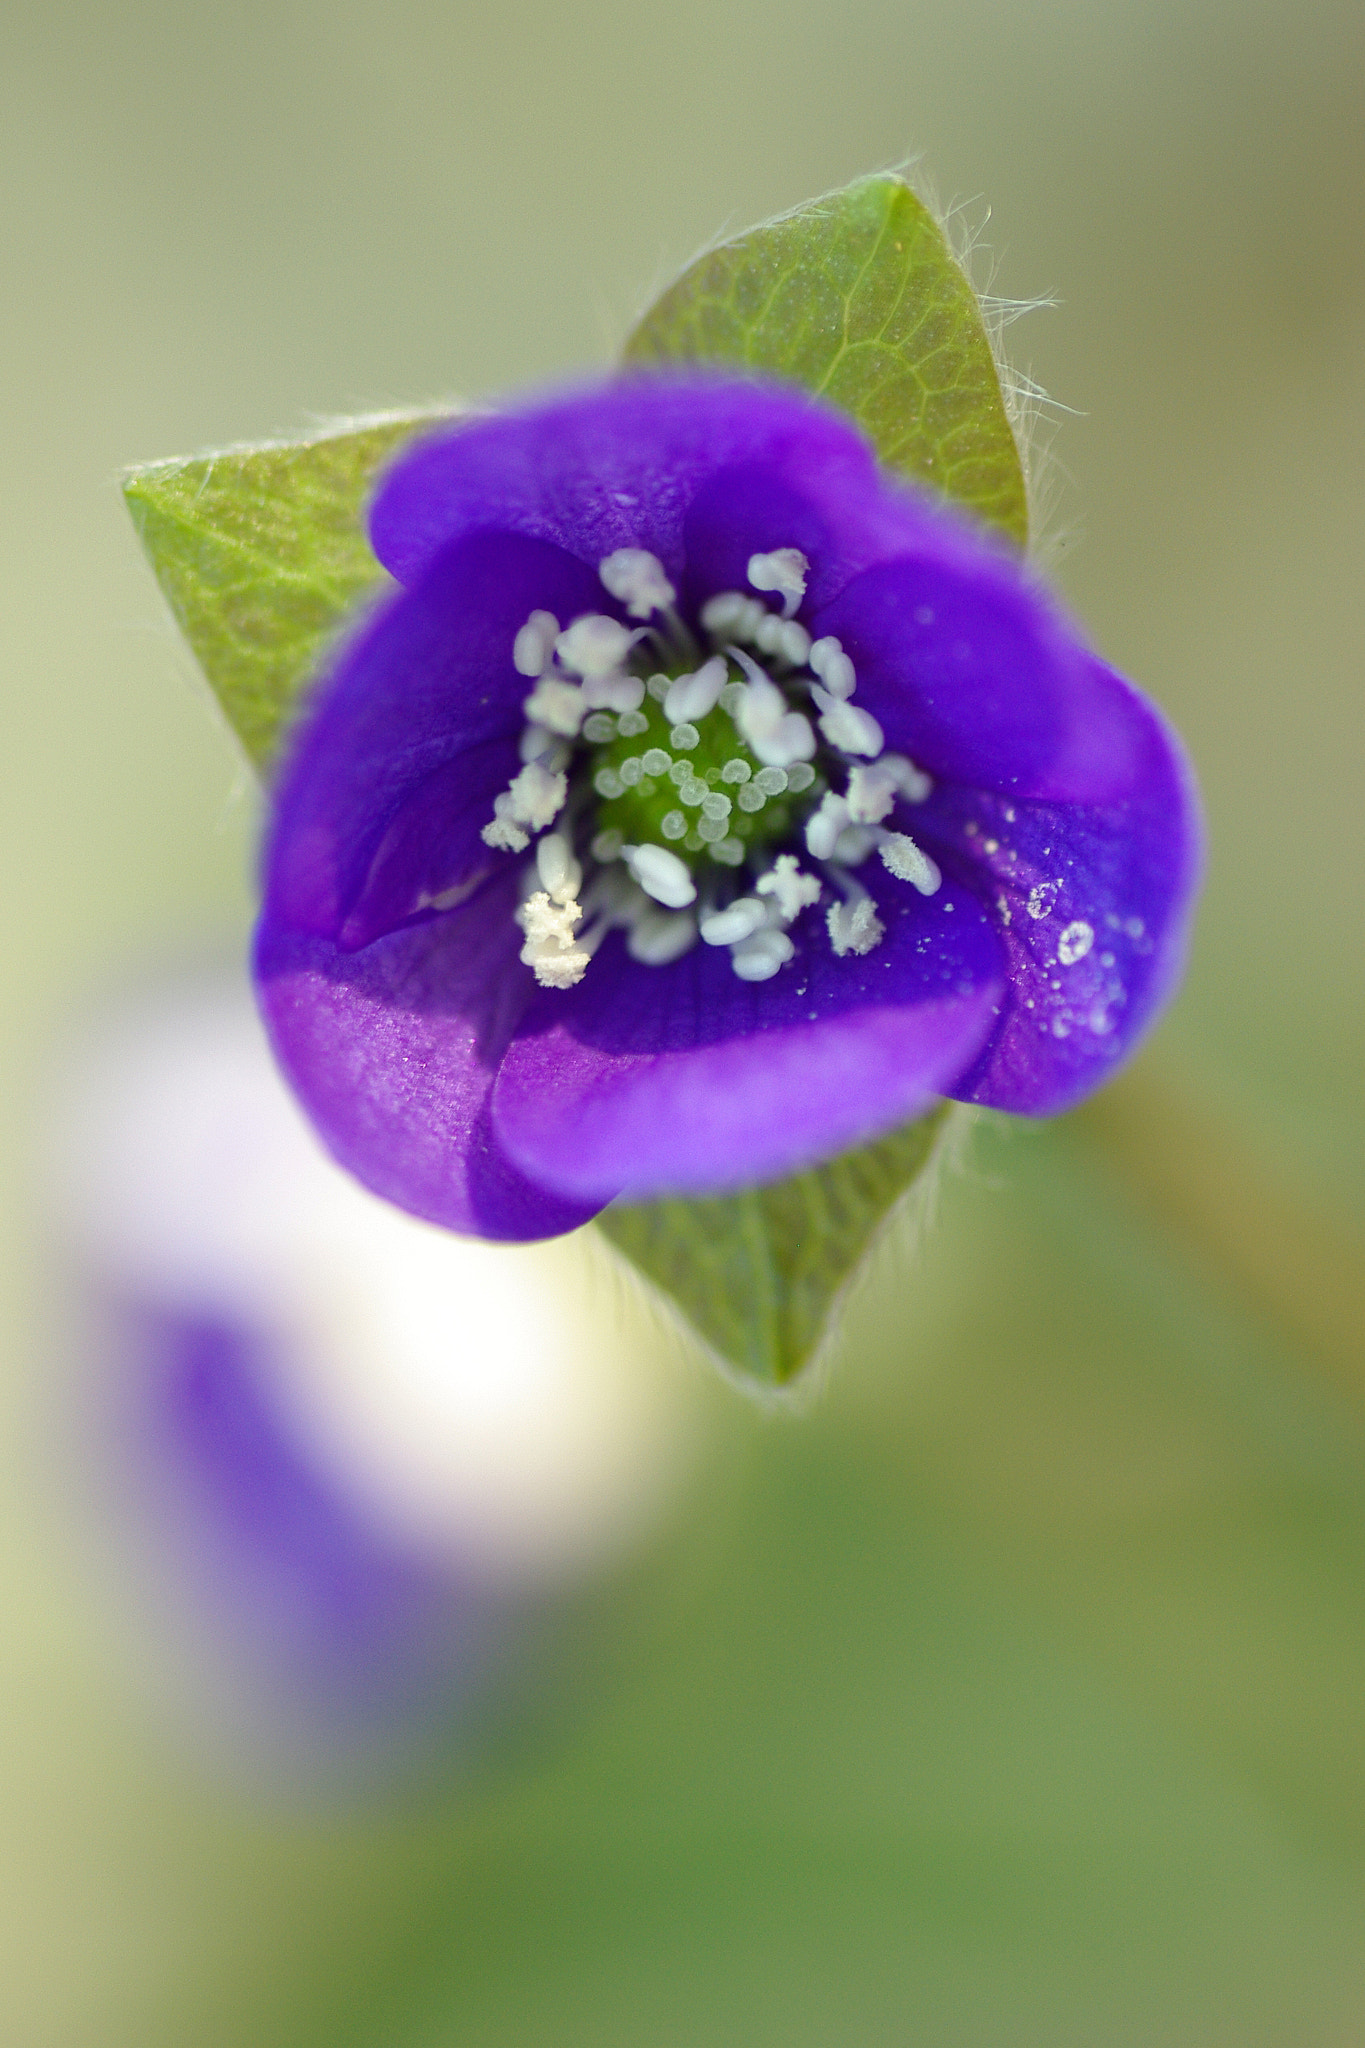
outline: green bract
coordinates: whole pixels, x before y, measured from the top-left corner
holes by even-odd
[[[166,600],[232,725],[258,770],[266,766],[305,681],[316,668],[328,641],[359,600],[385,577],[368,544],[363,512],[374,474],[402,442],[439,415],[415,412],[382,415],[332,428],[302,442],[245,447],[140,467],[127,475],[123,494]]]
[[[951,1113],[944,1107],[873,1144],[848,1153],[820,1168],[733,1197],[614,1206],[597,1223],[631,1261],[681,1305],[708,1345],[756,1384],[778,1387],[789,1382],[818,1350],[838,1301],[894,1207],[930,1164]]]
[[[1029,531],[1026,483],[1002,393],[999,370],[975,293],[931,213],[900,178],[877,174],[728,241],[690,266],[641,320],[625,345],[627,361],[673,366],[704,361],[786,378],[836,404],[858,421],[886,465],[936,489],[1024,545]]]

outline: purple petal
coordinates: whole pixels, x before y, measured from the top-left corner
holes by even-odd
[[[683,521],[700,488],[719,470],[758,463],[795,486],[823,484],[838,504],[855,504],[876,486],[872,453],[850,421],[788,387],[700,375],[668,378],[637,374],[503,417],[489,417],[431,437],[398,461],[381,486],[371,513],[371,539],[381,561],[405,584],[416,581],[440,549],[465,532],[496,527],[556,543],[592,567],[619,546],[642,547],[657,555],[676,582],[683,568]],[[599,589],[594,608],[605,609]]]
[[[799,957],[775,979],[757,986],[737,980],[724,950],[701,946],[668,968],[642,968],[629,960],[618,940],[608,941],[570,1003],[540,1000],[504,1060],[493,1097],[493,1126],[508,1155],[532,1178],[584,1199],[714,1191],[782,1176],[884,1133],[923,1110],[971,1061],[994,1023],[1001,999],[1002,951],[992,921],[969,892],[947,888],[928,901],[879,870],[867,875],[888,930],[882,945],[866,956],[835,959],[825,938],[822,909],[806,912],[794,930]]]
[[[851,581],[836,600],[809,618],[812,633],[838,635],[858,671],[857,704],[877,718],[892,746],[941,779],[1008,795],[1102,803],[1123,795],[1143,772],[1147,732],[1127,688],[1092,657],[1043,592],[1004,557],[984,548],[974,563],[945,562],[929,552],[872,567]]]
[[[1009,990],[997,1029],[979,1059],[948,1091],[959,1098],[1012,1112],[1039,1116],[1060,1113],[1100,1086],[1130,1053],[1173,989],[1182,968],[1201,863],[1201,830],[1193,776],[1178,742],[1159,715],[1129,690],[1133,719],[1145,736],[1144,756],[1131,795],[1105,807],[1014,802],[995,794],[943,789],[915,813],[946,872],[965,859],[975,867],[974,884],[1002,918],[1009,959]]]
[[[494,1069],[528,991],[530,978],[516,959],[521,935],[514,921],[515,885],[510,874],[462,909],[379,940],[362,951],[345,955],[326,939],[289,929],[267,914],[258,931],[255,965],[258,996],[274,1050],[288,1079],[333,1157],[372,1190],[406,1211],[459,1232],[520,1242],[560,1234],[590,1219],[602,1201],[570,1202],[529,1182],[504,1157],[487,1115]]]
[[[480,874],[490,862],[479,833],[492,816],[492,799],[516,772],[522,703],[530,685],[511,665],[514,636],[534,608],[571,616],[596,604],[596,578],[556,547],[510,534],[470,534],[435,559],[418,587],[391,598],[342,651],[331,673],[318,684],[277,783],[265,856],[266,911],[272,921],[333,938],[353,916],[346,943],[359,945],[416,911],[420,895],[438,893]]]

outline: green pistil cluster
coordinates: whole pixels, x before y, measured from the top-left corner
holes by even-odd
[[[792,835],[797,819],[824,793],[824,781],[804,762],[788,769],[764,768],[741,737],[729,713],[719,706],[695,723],[670,726],[656,697],[648,693],[639,711],[619,718],[596,712],[585,723],[582,736],[590,745],[585,774],[596,798],[594,849],[600,858],[611,858],[621,845],[660,844],[685,857],[705,854],[724,865],[740,867],[761,849],[778,845]]]

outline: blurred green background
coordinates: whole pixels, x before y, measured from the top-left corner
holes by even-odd
[[[694,0],[693,6],[388,4],[78,7],[10,0],[0,24],[3,741],[5,1368],[0,1416],[0,1799],[4,2038],[14,2048],[702,2044],[1352,2044],[1365,2038],[1365,1370],[1346,1315],[1365,1193],[1361,914],[1365,415],[1365,20],[1357,1]],[[707,237],[916,151],[944,200],[988,201],[998,292],[1061,298],[1010,331],[1011,355],[1062,402],[1051,526],[1061,584],[1100,645],[1174,713],[1199,763],[1211,822],[1211,871],[1188,988],[1143,1061],[1139,1139],[1112,1146],[1106,1118],[979,1134],[919,1256],[885,1255],[855,1306],[829,1393],[803,1421],[757,1417],[722,1387],[706,1396],[726,1460],[670,1539],[659,1587],[523,1738],[474,1776],[310,1804],[237,1785],[159,1737],[122,1682],[51,1450],[31,1168],[36,1077],[54,1031],[107,977],[180,946],[242,946],[251,915],[253,796],[141,562],[115,487],[120,464],[299,428],[310,416],[502,391],[606,362],[649,293]]]

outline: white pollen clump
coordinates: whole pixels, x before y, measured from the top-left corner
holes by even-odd
[[[526,937],[520,956],[523,963],[532,967],[541,986],[565,988],[581,981],[592,956],[574,942],[575,929],[583,914],[581,906],[573,900],[556,906],[544,890],[531,894],[515,913]]]
[[[527,718],[553,733],[566,737],[576,737],[588,707],[583,691],[574,683],[553,675],[544,675],[539,679],[533,692],[524,700],[522,708]]]
[[[677,677],[670,684],[663,701],[664,715],[671,725],[691,723],[706,716],[715,708],[728,677],[728,665],[724,657],[717,655],[708,660],[695,673]]]
[[[631,616],[642,620],[674,603],[677,593],[658,558],[647,550],[622,547],[598,563],[599,578],[609,594],[623,604]]]
[[[850,821],[849,807],[846,799],[828,790],[823,797],[819,808],[808,818],[805,828],[806,846],[812,857],[819,860],[832,858],[838,838]]]
[[[1058,889],[1055,883],[1045,882],[1036,885],[1031,889],[1025,905],[1028,916],[1036,920],[1042,920],[1049,916],[1056,900]]]
[[[907,835],[889,832],[881,841],[879,851],[884,864],[892,875],[911,884],[924,896],[934,895],[941,886],[942,876],[937,864]]]
[[[633,639],[628,629],[618,621],[605,615],[587,614],[574,621],[556,640],[556,652],[564,667],[583,677],[603,677],[620,670],[630,651]]]
[[[537,832],[550,824],[563,806],[567,796],[567,778],[563,771],[551,773],[537,760],[525,765],[506,790],[494,799],[495,821],[484,828],[481,835],[488,846],[521,852],[529,842],[526,826]]]
[[[759,895],[772,897],[784,921],[791,922],[798,916],[801,910],[817,902],[821,893],[821,884],[818,878],[802,871],[794,854],[783,854],[778,856],[772,869],[758,879],[756,888]]]
[[[706,944],[719,947],[740,943],[765,927],[767,920],[766,906],[755,897],[742,895],[724,909],[707,914],[700,921],[700,936]]]
[[[899,787],[897,776],[885,759],[868,766],[856,765],[850,771],[847,794],[850,817],[855,824],[879,824],[892,810]]]
[[[559,622],[551,612],[536,609],[516,635],[513,648],[513,664],[519,674],[532,679],[541,676],[550,665],[554,647],[560,631]]]
[[[623,855],[633,876],[645,892],[667,908],[681,910],[696,899],[696,890],[689,868],[677,855],[662,847],[648,843],[637,847],[623,848]]]
[[[760,761],[772,766],[785,766],[791,762],[810,759],[815,751],[815,738],[809,722],[801,713],[789,711],[784,693],[751,662],[746,667],[752,670],[751,679],[735,707],[734,715],[737,726]]]
[[[810,646],[807,658],[809,667],[820,679],[829,694],[840,699],[846,699],[852,695],[856,685],[856,675],[852,661],[844,651],[840,639],[833,635],[820,638]]]
[[[591,709],[628,714],[638,712],[645,695],[645,684],[641,678],[614,672],[605,675],[585,677],[582,688],[583,703]]]
[[[762,592],[779,594],[782,598],[785,618],[793,617],[805,592],[809,567],[809,560],[799,549],[785,546],[766,554],[757,553],[750,557],[747,567],[747,578],[753,588]]]
[[[766,927],[731,948],[731,963],[735,975],[744,981],[759,982],[772,978],[794,956],[795,948],[791,939],[780,929]]]
[[[537,872],[543,888],[557,905],[568,905],[576,899],[582,880],[582,870],[567,840],[560,833],[546,833],[537,841],[536,852]]]
[[[836,955],[841,957],[849,953],[861,955],[872,951],[883,939],[885,930],[871,898],[864,896],[851,903],[840,903],[831,907],[827,914],[826,922],[832,948]]]
[[[818,684],[812,687],[812,694],[822,714],[819,721],[822,732],[830,744],[844,752],[874,757],[882,751],[884,738],[880,725],[869,713],[838,697]]]
[[[1062,933],[1058,945],[1058,958],[1061,965],[1068,966],[1076,963],[1088,955],[1093,945],[1095,936],[1093,928],[1084,920],[1077,920],[1068,925]]]
[[[628,954],[642,964],[660,966],[668,964],[689,950],[697,941],[697,923],[691,910],[671,911],[650,907],[639,913],[630,927],[626,942]]]

